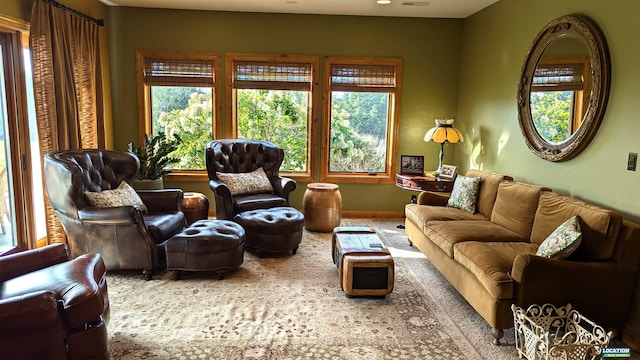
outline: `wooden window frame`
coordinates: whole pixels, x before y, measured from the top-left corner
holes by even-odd
[[[319,66],[319,57],[310,55],[281,55],[238,53],[225,53],[225,83],[226,89],[227,123],[226,134],[231,138],[237,138],[237,104],[236,89],[233,82],[235,62],[264,62],[277,64],[296,63],[307,63],[311,65],[311,75],[312,79],[309,98],[310,102],[308,110],[307,127],[307,168],[305,172],[291,172],[281,171],[281,175],[294,178],[298,181],[305,182],[312,181],[314,178],[316,163],[316,130],[318,122],[317,117],[318,102]]]
[[[145,82],[145,65],[147,59],[187,60],[206,61],[211,61],[213,65],[212,108],[212,139],[220,138],[222,133],[222,126],[220,121],[222,117],[221,94],[221,84],[220,77],[222,73],[221,67],[222,57],[219,53],[179,51],[151,50],[136,50],[136,78],[138,105],[139,137],[139,143],[142,143],[144,139],[144,134],[151,134],[152,129],[151,104],[151,86]],[[208,177],[206,169],[201,170],[174,170],[164,177],[170,181],[208,181]],[[181,82],[176,81],[174,86],[195,86],[188,81]]]
[[[321,181],[335,183],[395,184],[395,175],[397,171],[397,154],[398,134],[400,122],[400,108],[402,88],[403,59],[399,58],[355,57],[336,57],[326,56],[323,61],[323,85],[322,126]],[[331,68],[333,64],[348,65],[395,66],[395,85],[390,93],[387,140],[387,153],[385,161],[386,172],[373,174],[363,173],[330,173],[329,168],[330,138],[331,110],[331,93],[332,89]]]

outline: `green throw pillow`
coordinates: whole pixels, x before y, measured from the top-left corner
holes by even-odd
[[[575,251],[581,243],[582,237],[578,216],[574,216],[563,223],[541,243],[537,251],[536,255],[559,260],[565,259]]]
[[[468,212],[472,214],[476,212],[476,206],[478,194],[478,190],[481,179],[481,177],[471,176],[472,177],[458,176],[457,175],[451,195],[446,206],[457,208]]]

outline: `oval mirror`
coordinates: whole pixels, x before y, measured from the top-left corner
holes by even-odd
[[[608,98],[610,82],[610,62],[607,47],[603,35],[591,21],[584,17],[572,15],[559,18],[551,22],[537,35],[525,58],[518,90],[518,108],[519,124],[528,147],[540,158],[551,161],[562,161],[570,159],[579,154],[589,143],[595,135],[603,117]]]

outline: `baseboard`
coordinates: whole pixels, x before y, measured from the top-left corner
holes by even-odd
[[[343,218],[404,218],[404,211],[369,211],[371,210],[363,211],[355,211],[343,210],[341,213]],[[215,210],[210,210],[208,214],[210,218],[215,218],[216,214]]]

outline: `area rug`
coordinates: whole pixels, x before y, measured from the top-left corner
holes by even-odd
[[[369,220],[343,220],[342,225],[370,226],[377,230],[382,240],[390,247],[395,261],[395,285],[392,293],[383,298],[347,298],[340,287],[337,270],[331,259],[331,234],[305,231],[297,254],[261,258],[247,252],[243,263],[238,271],[221,280],[206,272],[186,273],[180,281],[173,280],[170,272],[159,273],[150,281],[145,281],[139,272],[110,272],[107,277],[111,304],[111,319],[108,327],[112,359],[479,359],[483,357],[448,313],[449,308],[438,303],[408,265],[417,253],[411,250],[398,249],[393,243],[404,232],[381,228]]]

